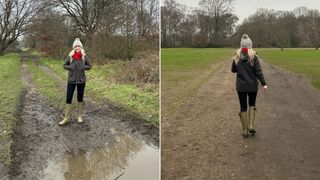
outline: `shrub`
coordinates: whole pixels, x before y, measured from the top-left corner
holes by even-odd
[[[122,67],[120,68],[119,72],[117,72],[112,75],[112,79],[116,80],[118,82],[125,83],[129,83],[139,85],[150,84],[148,83],[155,84],[159,84],[159,55],[155,52],[144,52],[146,53],[141,53],[134,58],[130,61],[126,61],[125,63],[122,63]]]

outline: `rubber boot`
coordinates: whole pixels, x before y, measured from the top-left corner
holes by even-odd
[[[256,131],[254,129],[254,124],[255,114],[256,108],[254,106],[250,106],[249,109],[249,133],[252,133],[250,134],[255,135]]]
[[[66,104],[65,111],[65,115],[63,120],[59,122],[59,125],[63,125],[69,122],[70,122],[72,108],[71,104]]]
[[[239,114],[241,122],[242,122],[242,133],[243,137],[246,137],[244,138],[248,137],[248,117],[247,112],[240,112]]]
[[[79,124],[83,122],[83,116],[82,118],[83,112],[83,102],[78,102],[77,116],[77,120]]]

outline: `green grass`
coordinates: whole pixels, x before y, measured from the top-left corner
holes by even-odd
[[[303,74],[307,77],[316,88],[320,89],[320,51],[316,51],[315,49],[284,49],[284,51],[280,51],[280,49],[269,49],[265,48],[263,49],[257,49],[257,50],[259,54],[260,58],[271,64],[273,64],[289,70],[296,73]]]
[[[64,80],[66,81],[67,79],[68,71],[66,71],[63,67],[63,63],[65,63],[61,60],[56,60],[48,58],[44,58],[40,63],[43,65],[44,65],[50,68],[51,69]]]
[[[114,82],[111,78],[110,74],[117,73],[119,67],[119,63],[123,63],[121,62],[98,66],[94,65],[91,70],[86,72],[87,78],[86,91],[98,102],[104,102],[106,100],[119,105],[123,107],[140,115],[140,117],[147,121],[149,123],[158,127],[159,123],[159,113],[158,86],[147,86],[142,88],[131,84],[121,84]],[[67,77],[67,71],[63,69],[63,61],[46,58],[41,64],[45,65],[50,68],[56,73],[65,81]]]
[[[6,165],[10,164],[10,150],[12,141],[10,137],[12,133],[13,128],[15,121],[15,114],[19,101],[20,96],[22,89],[22,84],[20,78],[20,57],[16,54],[7,54],[7,55],[0,57],[0,80],[1,84],[0,89],[0,131],[0,143],[1,141],[0,150],[0,162]]]
[[[31,73],[32,79],[40,93],[46,98],[49,104],[56,108],[60,108],[60,109],[64,108],[65,104],[65,99],[66,93],[58,88],[57,87],[59,82],[56,81],[47,74],[40,69],[35,64],[30,61],[27,62],[28,66],[28,70],[29,69]]]
[[[161,49],[161,83],[162,115],[164,118],[168,118],[174,114],[178,107],[195,93],[212,75],[215,71],[221,64],[224,60],[231,60],[232,56],[234,55],[235,49],[228,48],[220,49],[208,48],[204,49],[196,48],[174,48],[170,49]]]
[[[180,70],[180,68],[203,68],[218,62],[225,60],[225,58],[229,58],[233,56],[235,49],[227,48],[222,49],[206,48],[172,48],[168,49],[161,49],[161,60],[162,70],[177,70],[177,66]]]

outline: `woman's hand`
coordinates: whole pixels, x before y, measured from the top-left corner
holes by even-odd
[[[85,56],[86,56],[85,51],[82,47],[81,50],[80,50],[82,55]]]
[[[64,66],[64,69],[69,70],[73,70],[74,68],[74,66],[72,66],[69,59],[65,60],[65,62],[63,66]]]
[[[263,86],[262,86],[264,90],[267,90],[268,89],[267,85]]]

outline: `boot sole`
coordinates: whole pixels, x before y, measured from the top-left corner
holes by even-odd
[[[77,118],[77,123],[80,124],[82,124],[83,123],[83,119],[81,117],[82,121],[79,122]]]
[[[59,124],[59,126],[62,126],[67,124],[71,122],[67,122],[63,124]]]
[[[249,134],[253,136],[257,133],[256,132],[253,128],[252,130],[249,130]]]

